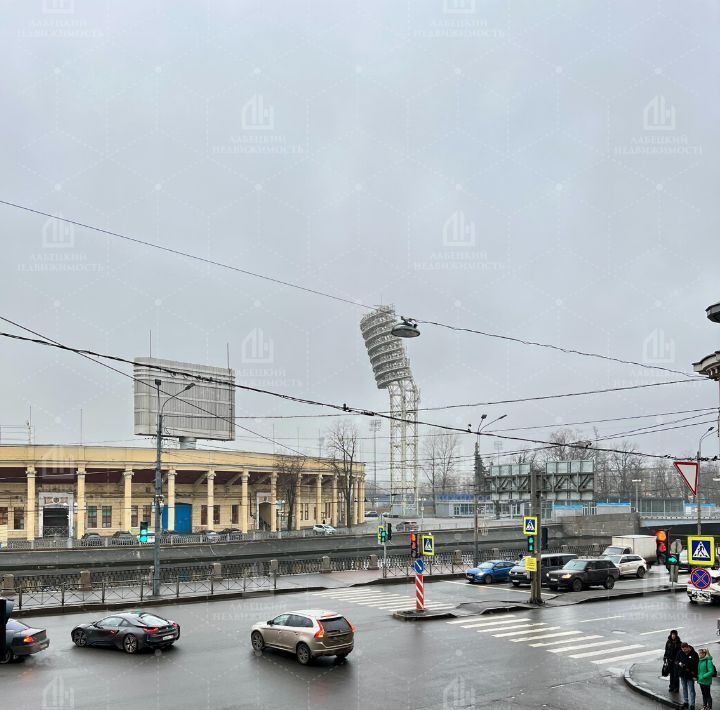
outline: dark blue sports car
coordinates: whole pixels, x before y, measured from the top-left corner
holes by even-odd
[[[510,569],[515,566],[516,562],[508,560],[492,560],[481,563],[477,568],[471,568],[466,571],[466,577],[470,583],[483,583],[488,584],[496,582],[508,581]]]

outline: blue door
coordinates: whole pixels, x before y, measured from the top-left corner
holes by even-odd
[[[175,508],[175,532],[182,534],[190,534],[192,531],[192,505],[185,503],[176,503]],[[162,510],[162,525],[163,529],[167,530],[167,505]]]

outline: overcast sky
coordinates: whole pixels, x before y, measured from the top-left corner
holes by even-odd
[[[392,303],[406,315],[692,372],[692,363],[720,347],[720,328],[706,320],[704,308],[720,299],[718,219],[718,4],[709,2],[505,0],[243,2],[105,2],[101,0],[26,0],[1,3],[2,199],[368,304]],[[363,309],[0,206],[2,315],[67,344],[133,357],[151,354],[161,357],[224,367],[228,351],[239,382],[315,399],[379,409],[387,408],[387,393],[376,389],[359,329]],[[672,374],[551,351],[425,325],[420,338],[406,343],[424,406],[492,401],[682,379]],[[83,409],[83,442],[133,442],[132,381],[73,355],[4,339],[0,343],[3,378],[0,425],[23,424],[31,412],[37,443],[78,442]],[[714,383],[689,383],[608,394],[425,413],[425,420],[476,427],[483,412],[513,428],[715,407],[719,397]],[[314,454],[330,419],[276,420],[274,439]],[[636,438],[642,451],[680,455],[693,451],[706,424]],[[238,393],[237,413],[246,416],[324,413],[263,396]],[[596,425],[603,435],[693,415],[687,414]],[[267,451],[267,444],[240,430],[238,448]],[[267,421],[241,423],[269,437],[274,427]],[[379,470],[386,471],[387,445],[381,437],[378,448]],[[547,439],[549,428],[518,434]],[[473,437],[463,437],[464,452],[470,453]]]

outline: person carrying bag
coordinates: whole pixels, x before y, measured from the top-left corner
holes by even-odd
[[[708,649],[704,648],[699,650],[698,675],[698,681],[702,693],[703,703],[702,710],[710,710],[712,707],[711,686],[714,678],[717,674],[713,661]]]
[[[677,630],[672,630],[669,635],[666,642],[663,660],[662,673],[663,677],[669,677],[669,686],[668,690],[675,693],[679,692],[679,680],[678,669],[675,663],[676,657],[681,645],[681,641],[679,636]]]

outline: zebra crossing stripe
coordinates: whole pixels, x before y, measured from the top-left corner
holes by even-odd
[[[513,625],[522,622],[529,622],[531,618],[527,617],[522,618],[518,618],[508,621],[488,621],[464,625],[461,627],[470,629],[477,628],[488,627],[492,626],[500,628],[505,627],[509,628]]]
[[[585,641],[587,640],[603,638],[601,635],[588,635],[580,638],[564,639],[559,641],[545,642],[529,644],[532,647],[540,647],[559,646],[570,643],[578,641]],[[577,648],[583,648],[581,646]]]
[[[533,627],[542,626],[546,625],[543,623],[529,623],[527,624],[521,624],[509,626],[505,627],[506,630],[515,631],[520,631],[524,629],[526,630]],[[475,629],[476,633],[490,633],[494,634],[504,629],[496,627],[489,628]]]
[[[466,617],[446,622],[446,623],[451,624],[464,624],[483,621],[489,621],[493,618],[491,615],[486,615],[484,616],[470,617]],[[514,614],[508,614],[501,616],[503,620],[513,619],[518,615]],[[494,617],[499,621],[501,620],[497,617]]]
[[[548,631],[552,631],[561,628],[557,626],[554,627],[542,626],[542,628],[534,629],[535,630],[520,631],[498,634],[494,634],[493,637],[498,638],[502,638],[506,637],[517,636],[525,634],[533,634],[542,633]]]
[[[581,633],[582,632],[576,631],[563,631],[565,632],[553,633],[539,636],[520,638],[515,638],[511,640],[516,643],[521,641],[534,640],[548,638],[565,637]],[[566,643],[572,639],[566,639],[560,643]]]
[[[567,651],[580,650],[593,647],[605,646],[618,643],[618,639],[611,639],[613,640],[608,640],[596,642],[588,644],[575,645],[567,646],[555,649],[548,649],[548,652],[553,653],[559,653]],[[574,640],[568,640],[571,644]],[[602,636],[598,636],[595,638],[602,638]]]
[[[597,650],[576,654],[570,654],[569,657],[575,659],[580,659],[592,656],[614,653],[645,647],[641,644],[633,644],[619,647],[601,650]]]
[[[642,656],[647,656],[654,655],[659,656],[664,653],[664,649],[640,652],[618,656],[610,658],[595,660],[591,662],[596,665],[625,660]]]

